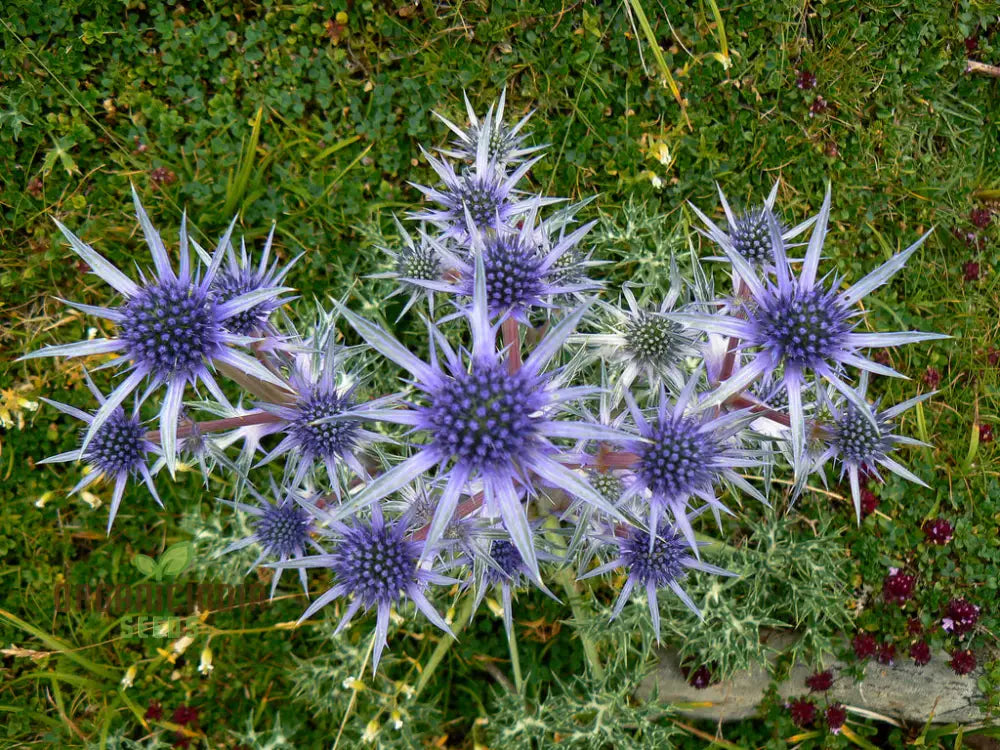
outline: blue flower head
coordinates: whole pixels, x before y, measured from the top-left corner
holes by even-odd
[[[727,482],[766,504],[764,496],[736,472],[737,468],[760,465],[759,451],[738,447],[737,435],[753,417],[745,411],[717,414],[715,409],[697,408],[694,392],[702,374],[698,369],[690,378],[675,403],[671,405],[661,385],[655,419],[647,420],[629,392],[625,398],[643,440],[633,442],[626,447],[638,457],[633,468],[633,481],[623,495],[623,501],[646,497],[650,511],[649,528],[658,528],[663,510],[673,513],[675,524],[697,554],[694,532],[688,521],[688,503],[695,498],[703,500],[719,520],[719,511],[731,513],[717,498],[715,488],[718,483]]]
[[[335,582],[332,588],[316,599],[300,617],[299,623],[336,599],[349,599],[345,612],[337,628],[338,633],[347,625],[358,611],[376,608],[377,618],[373,662],[373,673],[377,668],[381,654],[386,644],[391,607],[398,606],[401,599],[408,598],[433,623],[444,632],[452,635],[450,628],[426,597],[425,592],[429,584],[452,584],[456,580],[432,572],[419,565],[424,544],[406,537],[406,517],[394,523],[386,523],[379,505],[372,507],[371,520],[353,519],[348,525],[328,518],[332,552],[272,565],[277,568],[325,568],[333,573]]]
[[[322,555],[326,551],[312,539],[312,534],[317,528],[312,506],[294,491],[282,491],[271,482],[271,494],[276,500],[271,502],[248,484],[245,488],[258,503],[254,505],[220,498],[219,501],[254,517],[252,524],[254,531],[250,536],[232,543],[218,553],[219,557],[255,544],[260,548],[260,554],[247,571],[248,574],[266,559],[282,562],[303,558],[310,547]],[[272,580],[270,596],[274,597],[283,569],[278,567]],[[305,569],[299,568],[299,578],[304,592],[308,595],[308,584]]]
[[[923,242],[928,234],[842,292],[838,278],[816,280],[830,213],[830,188],[817,218],[797,277],[785,252],[785,243],[775,218],[769,216],[774,275],[763,276],[728,242],[719,242],[738,277],[743,316],[688,313],[680,317],[708,332],[734,337],[753,356],[706,400],[706,405],[716,405],[741,392],[765,373],[780,371],[787,396],[794,469],[797,482],[809,464],[805,454],[805,426],[802,395],[808,384],[807,375],[810,371],[835,387],[861,413],[874,419],[863,400],[844,378],[844,367],[852,367],[878,374],[898,376],[897,371],[868,359],[861,353],[864,349],[897,345],[947,337],[939,334],[917,332],[855,333],[859,311],[854,308],[857,302],[890,279]],[[715,226],[697,208],[691,207],[708,225]]]
[[[699,619],[703,619],[701,611],[679,584],[691,569],[723,576],[732,576],[736,574],[691,556],[688,543],[675,527],[664,521],[657,525],[658,533],[653,537],[645,530],[632,526],[616,528],[614,536],[609,540],[617,546],[617,557],[612,561],[597,567],[579,578],[583,579],[603,574],[623,567],[627,572],[628,576],[614,607],[612,619],[618,616],[636,588],[645,591],[655,634],[660,641],[660,618],[658,598],[658,591],[668,587]],[[686,518],[686,525],[690,528],[690,518]]]
[[[358,402],[354,395],[359,383],[357,374],[341,370],[343,363],[355,352],[336,344],[337,333],[332,316],[324,315],[312,335],[302,339],[297,333],[289,337],[290,362],[286,390],[290,396],[279,402],[257,402],[258,407],[281,418],[277,432],[284,433],[284,437],[257,465],[263,465],[281,456],[286,456],[286,466],[292,486],[300,485],[317,465],[325,468],[335,495],[340,496],[341,479],[338,469],[344,465],[360,479],[367,479],[368,473],[359,457],[361,450],[367,445],[388,440],[385,436],[365,429],[362,424],[367,412],[378,409],[392,399]]]
[[[831,460],[836,460],[841,466],[841,476],[848,475],[858,522],[861,523],[861,506],[860,477],[862,472],[869,473],[880,479],[879,466],[883,467],[905,479],[926,487],[926,483],[903,466],[891,456],[897,445],[927,446],[921,441],[894,433],[893,422],[903,412],[930,397],[933,393],[922,394],[887,409],[880,410],[877,403],[869,406],[865,398],[869,379],[863,373],[858,393],[859,400],[865,402],[865,410],[861,411],[851,402],[842,401],[838,404],[831,401],[822,389],[820,402],[831,415],[831,421],[819,431],[825,437],[826,447],[816,459],[815,470]]]
[[[435,188],[409,183],[440,207],[410,214],[412,219],[428,221],[436,226],[448,237],[463,243],[468,242],[471,230],[475,228],[481,232],[514,226],[515,220],[526,213],[536,204],[544,205],[559,202],[563,199],[544,197],[529,197],[515,187],[541,156],[522,163],[510,174],[488,155],[488,141],[480,141],[475,162],[458,173],[449,162],[438,159],[425,151],[423,153],[441,180],[441,185]]]
[[[486,516],[503,518],[504,525],[535,580],[539,582],[538,565],[522,493],[534,495],[534,476],[615,517],[623,516],[580,476],[562,463],[553,439],[622,441],[626,436],[613,428],[565,419],[572,413],[568,403],[596,389],[563,388],[560,374],[545,371],[587,308],[581,304],[548,332],[522,364],[506,359],[496,346],[497,327],[489,322],[484,263],[477,255],[473,304],[463,314],[472,330],[472,352],[455,352],[438,329],[429,323],[432,342],[430,363],[422,361],[386,332],[343,307],[340,311],[352,326],[375,349],[408,371],[422,398],[409,409],[386,409],[369,412],[369,417],[408,425],[425,439],[408,458],[377,478],[342,506],[342,515],[376,502],[435,468],[442,493],[427,536],[429,545],[435,546],[453,517],[459,498],[474,479],[481,483]]]
[[[229,320],[289,290],[279,287],[257,288],[221,303],[212,290],[233,228],[231,224],[205,268],[191,269],[186,221],[182,221],[180,236],[180,264],[177,273],[172,268],[164,245],[132,189],[136,212],[152,254],[155,272],[149,279],[142,271],[138,282],[133,281],[63,226],[56,222],[76,253],[98,274],[125,298],[118,307],[98,307],[68,302],[73,307],[114,322],[118,337],[45,347],[21,359],[49,356],[79,356],[110,353],[120,354],[113,364],[129,363],[126,376],[109,395],[93,417],[83,442],[84,451],[111,415],[144,380],[149,382],[144,395],[160,387],[167,388],[160,411],[160,440],[166,465],[172,476],[176,467],[177,424],[187,384],[202,383],[217,400],[226,400],[210,369],[213,364],[225,364],[268,382],[277,383],[276,376],[255,359],[233,347],[249,343],[252,339],[229,331]]]
[[[83,460],[93,469],[79,481],[70,494],[75,494],[103,476],[114,482],[107,530],[109,534],[119,508],[129,478],[141,477],[155,501],[162,507],[152,476],[156,471],[156,467],[151,471],[147,463],[148,456],[161,454],[159,447],[146,437],[146,432],[140,420],[138,400],[130,415],[120,406],[113,409],[85,446],[38,461],[40,464]],[[41,400],[62,412],[79,419],[89,425],[93,424],[95,416],[66,404],[43,398]],[[89,374],[85,372],[85,379],[88,387],[102,407],[106,402],[106,398],[93,382]]]
[[[267,237],[260,259],[255,266],[252,262],[246,248],[245,238],[241,239],[240,253],[238,258],[231,244],[227,247],[225,265],[219,269],[212,284],[211,289],[218,303],[224,303],[261,290],[271,290],[280,286],[300,255],[281,268],[277,259],[269,265],[275,227],[273,225]],[[266,333],[274,336],[275,331],[269,330],[268,321],[272,313],[290,300],[269,294],[259,303],[228,318],[225,323],[226,329],[235,334],[246,336],[258,336]]]
[[[446,237],[436,241],[428,235],[426,225],[421,225],[418,229],[416,238],[410,234],[396,217],[393,217],[399,235],[400,247],[395,250],[385,247],[380,248],[389,255],[392,266],[391,270],[376,274],[371,274],[370,278],[394,279],[398,286],[387,296],[390,298],[402,293],[409,292],[410,296],[399,315],[400,319],[420,298],[426,298],[430,312],[433,316],[433,291],[427,284],[439,283],[443,280],[446,269],[439,247],[444,246],[446,250],[451,243]]]
[[[553,298],[597,289],[601,285],[588,279],[573,266],[581,263],[559,266],[559,261],[571,253],[596,222],[585,224],[568,235],[564,233],[556,239],[548,235],[553,226],[537,221],[541,202],[536,198],[521,221],[520,229],[503,228],[483,234],[474,226],[470,228],[469,253],[453,252],[440,243],[431,241],[451,269],[451,276],[457,276],[457,283],[448,283],[443,280],[425,281],[423,285],[435,291],[472,297],[474,293],[476,257],[482,259],[486,282],[487,305],[490,316],[508,316],[528,325],[532,308],[554,308]]]
[[[456,136],[450,149],[440,149],[441,153],[464,161],[475,161],[480,149],[484,147],[488,158],[499,166],[518,163],[531,154],[545,148],[546,145],[524,146],[529,136],[521,132],[534,112],[530,112],[512,126],[508,126],[504,119],[506,99],[506,88],[504,88],[497,103],[491,104],[483,118],[478,118],[467,96],[463,93],[469,125],[463,129],[437,112],[433,112]]]

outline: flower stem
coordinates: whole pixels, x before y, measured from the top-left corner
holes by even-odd
[[[458,636],[470,622],[475,599],[471,593],[466,596],[461,609],[453,622],[452,629],[455,638],[443,637],[439,640],[437,645],[423,669],[413,695],[411,699],[415,700],[426,686],[436,669],[456,640]]]
[[[274,423],[282,421],[277,415],[268,412],[260,411],[241,416],[198,422],[184,421],[177,428],[177,439],[190,436],[196,430],[203,432],[217,432],[247,426]],[[143,437],[152,442],[159,442],[161,433],[157,430],[148,432]]]
[[[512,626],[508,635],[508,645],[513,673],[515,688],[518,695],[523,697],[524,692],[523,687],[523,678],[521,670],[518,647],[516,637],[516,628]]]
[[[564,567],[557,572],[556,576],[565,591],[572,610],[575,622],[582,624],[585,614],[583,602],[570,568]],[[577,634],[582,644],[586,660],[595,679],[603,680],[605,673],[595,642],[584,632],[582,626],[577,626]]]

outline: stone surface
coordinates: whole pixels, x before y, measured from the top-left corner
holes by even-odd
[[[825,666],[833,671],[834,682],[827,694],[828,700],[844,703],[849,711],[914,723],[924,723],[933,712],[933,723],[976,724],[986,719],[979,706],[983,699],[977,685],[987,654],[977,653],[978,666],[970,675],[957,676],[949,667],[950,656],[943,651],[935,651],[929,664],[919,668],[904,652],[891,667],[871,660],[866,664],[864,681],[857,683],[843,672],[849,665],[839,661],[826,661]],[[682,673],[675,652],[661,651],[659,666],[642,681],[636,695],[640,700],[652,700],[655,693],[659,702],[667,704],[701,704],[679,710],[688,716],[719,721],[733,721],[753,716],[772,679],[765,669],[759,668],[737,674],[731,679],[700,690],[689,685]],[[805,681],[816,669],[799,662],[793,668],[788,678],[778,684],[778,693],[786,700],[809,694]],[[779,635],[770,637],[769,643],[780,651],[795,636]]]

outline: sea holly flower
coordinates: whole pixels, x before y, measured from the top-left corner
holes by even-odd
[[[837,279],[816,279],[830,212],[830,188],[816,219],[800,272],[795,278],[776,219],[769,217],[775,278],[763,277],[728,241],[720,244],[739,278],[741,296],[747,297],[742,316],[689,313],[681,317],[704,330],[738,339],[742,348],[754,350],[754,356],[708,398],[705,405],[716,405],[743,391],[764,373],[781,369],[783,386],[787,393],[790,436],[796,481],[800,481],[809,461],[805,455],[806,432],[802,398],[809,370],[835,387],[874,427],[876,418],[860,394],[847,383],[842,370],[848,366],[882,375],[899,376],[895,370],[861,356],[863,349],[894,346],[932,339],[948,338],[939,334],[912,331],[885,333],[855,333],[859,311],[852,310],[858,301],[890,279],[922,244],[930,232],[843,292]],[[707,222],[708,218],[693,208]]]
[[[159,387],[167,388],[159,414],[161,444],[166,465],[172,476],[175,470],[177,424],[186,385],[200,383],[219,401],[226,399],[210,368],[214,364],[226,364],[267,382],[278,383],[276,377],[258,361],[233,347],[251,343],[251,338],[229,331],[229,321],[288,290],[282,287],[257,288],[222,303],[217,300],[213,289],[235,221],[222,237],[208,267],[192,271],[185,220],[180,228],[180,264],[177,273],[172,268],[163,241],[153,227],[133,187],[135,210],[152,254],[156,274],[148,278],[141,270],[136,283],[57,221],[57,225],[76,252],[95,272],[126,299],[118,307],[102,307],[66,302],[74,308],[114,322],[118,336],[47,347],[21,358],[25,359],[49,356],[77,356],[118,353],[114,366],[130,362],[127,375],[107,397],[90,422],[81,450],[85,449],[111,415],[144,380],[148,382],[143,399]]]
[[[687,377],[686,359],[698,356],[697,338],[701,335],[671,317],[681,292],[680,281],[676,264],[671,260],[671,288],[660,304],[652,309],[638,302],[629,284],[622,285],[622,293],[628,309],[599,302],[600,315],[598,325],[603,331],[596,333],[575,334],[569,343],[580,343],[592,348],[595,356],[616,367],[610,378],[613,382],[612,403],[617,405],[642,375],[644,384],[652,388],[665,383],[674,394],[682,390]]]
[[[700,368],[689,379],[675,403],[671,404],[662,385],[654,419],[648,420],[629,392],[624,396],[642,439],[626,443],[625,448],[638,457],[632,468],[633,478],[622,499],[627,501],[635,497],[647,497],[650,510],[649,528],[658,528],[661,514],[667,509],[673,514],[676,525],[696,553],[698,548],[686,510],[691,499],[695,497],[705,501],[719,520],[719,511],[731,513],[716,497],[714,486],[723,480],[766,504],[764,496],[737,473],[734,469],[760,465],[760,451],[740,447],[734,438],[754,417],[746,411],[723,413],[698,407],[695,392],[701,376]]]
[[[517,218],[524,215],[536,204],[545,205],[560,202],[561,198],[529,196],[515,187],[541,156],[519,165],[510,175],[488,156],[488,141],[480,140],[474,164],[457,172],[449,162],[436,158],[422,149],[423,153],[441,181],[440,186],[435,188],[409,183],[440,207],[412,213],[409,218],[427,221],[435,225],[448,237],[463,243],[468,241],[471,230],[475,228],[482,232],[507,227],[513,227]]]
[[[691,569],[723,576],[734,576],[738,574],[704,562],[689,555],[689,544],[677,530],[665,520],[656,525],[657,533],[653,537],[646,531],[632,526],[616,528],[612,541],[618,546],[618,557],[580,576],[580,580],[624,568],[628,571],[628,576],[613,609],[612,620],[618,616],[636,587],[645,591],[655,634],[660,641],[660,616],[657,591],[668,587],[699,619],[703,619],[702,613],[681,586],[680,582]],[[703,547],[707,542],[694,542]],[[690,520],[686,519],[689,528]]]
[[[525,157],[546,147],[545,145],[524,146],[529,136],[521,132],[533,113],[533,110],[512,126],[508,126],[504,120],[506,100],[506,88],[504,88],[497,103],[490,105],[485,116],[480,120],[477,116],[466,94],[463,94],[469,125],[463,129],[437,112],[432,113],[456,135],[450,149],[439,149],[442,154],[465,161],[474,161],[484,143],[488,159],[502,167],[523,161]]]
[[[447,585],[458,581],[433,572],[418,564],[425,544],[407,537],[406,516],[394,523],[386,523],[379,505],[374,505],[369,520],[355,518],[349,525],[328,517],[328,531],[333,552],[272,564],[276,568],[325,568],[333,572],[335,581],[332,588],[317,598],[298,620],[302,622],[336,599],[350,599],[335,633],[339,633],[361,608],[366,612],[375,607],[377,615],[373,659],[373,673],[377,668],[381,653],[386,645],[391,608],[405,596],[435,625],[447,634],[454,636],[447,624],[426,597],[425,592],[429,584]]]
[[[778,226],[778,233],[785,243],[803,233],[817,220],[815,216],[791,228],[782,227],[774,208],[779,184],[776,180],[763,205],[750,209],[739,215],[735,214],[721,189],[717,189],[727,219],[727,229],[723,230],[692,205],[693,210],[706,225],[704,233],[725,251],[739,254],[757,269],[768,268],[775,262],[773,255],[770,223],[773,217]]]
[[[310,547],[321,555],[327,552],[310,536],[316,528],[315,518],[309,510],[310,505],[294,491],[282,491],[271,481],[271,495],[276,498],[275,503],[266,498],[248,484],[245,489],[257,501],[257,505],[219,498],[219,502],[254,516],[253,526],[254,530],[250,536],[232,543],[219,552],[218,557],[256,544],[261,550],[260,554],[247,571],[247,575],[269,557],[281,562],[303,558]],[[277,568],[271,585],[270,598],[274,597],[283,569]],[[299,577],[304,592],[308,595],[308,583],[305,569],[299,568]]]
[[[926,446],[924,442],[893,433],[893,420],[908,409],[930,397],[933,393],[922,394],[884,410],[879,410],[877,404],[869,405],[866,399],[868,380],[867,373],[863,373],[856,397],[845,404],[836,405],[827,397],[825,389],[819,389],[821,403],[831,415],[831,422],[820,430],[826,437],[827,448],[817,456],[813,471],[817,470],[829,460],[834,459],[841,464],[841,476],[848,475],[859,525],[862,514],[861,476],[872,475],[881,480],[877,467],[882,466],[901,477],[925,487],[926,483],[896,461],[891,455],[897,445]]]
[[[77,449],[40,460],[39,464],[75,461],[85,461],[92,469],[75,485],[70,494],[76,494],[103,476],[114,482],[107,531],[109,533],[119,508],[127,482],[131,478],[140,476],[156,502],[162,507],[152,476],[156,473],[156,466],[152,472],[147,464],[148,455],[160,455],[160,448],[146,437],[146,431],[142,425],[139,412],[140,405],[138,399],[130,415],[121,406],[115,407],[94,433],[89,443]],[[81,420],[91,426],[96,416],[69,405],[42,397],[41,400],[62,412]],[[102,408],[107,400],[93,382],[89,374],[85,372],[85,382]]]
[[[394,216],[394,222],[397,229],[401,246],[395,250],[385,247],[379,247],[390,256],[392,267],[390,271],[374,274],[368,278],[396,280],[398,286],[389,294],[387,299],[406,292],[410,295],[397,320],[401,318],[422,297],[427,300],[429,312],[433,315],[434,292],[426,286],[426,282],[440,282],[444,277],[447,270],[438,247],[448,248],[452,241],[446,238],[436,240],[427,234],[426,225],[421,224],[415,237],[407,231],[401,222]]]
[[[477,556],[474,560],[475,577],[477,580],[475,601],[472,612],[476,612],[487,592],[499,588],[501,597],[503,620],[507,636],[511,637],[513,625],[512,606],[513,590],[524,585],[524,578],[532,575],[516,546],[507,539],[495,538],[489,541],[489,550],[487,554]],[[555,562],[561,559],[545,551],[537,551],[539,559]]]
[[[583,303],[552,327],[520,366],[496,350],[497,327],[489,322],[484,261],[477,255],[472,306],[462,312],[472,332],[471,352],[457,353],[433,324],[428,323],[431,340],[430,363],[419,359],[388,333],[343,307],[341,313],[368,344],[411,374],[422,399],[409,409],[372,409],[367,417],[411,426],[414,432],[426,436],[427,442],[414,448],[414,454],[366,485],[364,489],[341,506],[339,517],[376,502],[436,468],[435,483],[444,488],[426,539],[433,548],[452,519],[460,497],[474,479],[481,484],[485,514],[489,517],[500,517],[535,581],[539,582],[538,564],[521,488],[531,497],[536,491],[532,475],[622,521],[624,517],[577,473],[563,464],[553,439],[622,441],[627,436],[611,427],[565,419],[571,413],[569,402],[594,394],[596,388],[564,388],[561,372],[544,372],[588,308]]]
[[[368,479],[368,473],[358,456],[363,446],[389,441],[389,437],[364,429],[363,424],[367,413],[379,410],[392,402],[393,396],[358,403],[354,395],[359,383],[356,375],[338,372],[338,362],[344,358],[345,347],[338,347],[335,342],[336,331],[329,321],[320,327],[315,335],[295,346],[287,387],[293,396],[281,402],[257,402],[258,407],[280,418],[282,422],[278,431],[285,433],[283,439],[257,465],[264,465],[281,456],[287,456],[286,469],[291,475],[290,483],[294,486],[300,485],[317,464],[324,466],[335,495],[339,497],[341,481],[337,466],[346,465],[359,479]]]
[[[245,238],[241,238],[239,257],[231,245],[226,248],[225,263],[217,273],[211,287],[218,303],[225,303],[255,291],[280,287],[291,268],[301,255],[297,256],[280,268],[278,259],[269,265],[275,228],[273,224],[256,267],[247,252]],[[225,328],[233,333],[244,336],[275,335],[275,330],[268,330],[268,320],[273,312],[291,300],[287,297],[267,296],[264,300],[249,308],[237,313],[225,321]],[[209,266],[212,258],[204,257]],[[196,243],[192,242],[197,250],[201,250]]]
[[[566,268],[556,269],[556,263],[574,248],[596,222],[585,224],[553,244],[540,241],[541,231],[536,223],[540,204],[536,199],[521,222],[520,229],[500,228],[485,234],[470,225],[469,253],[451,252],[444,243],[430,242],[449,266],[449,276],[456,278],[455,284],[438,279],[418,282],[429,289],[447,294],[457,293],[469,297],[473,296],[475,281],[475,257],[481,257],[485,273],[488,310],[491,316],[503,315],[529,325],[531,308],[553,308],[557,306],[546,300],[561,295],[568,295],[597,289],[600,285],[584,277],[572,282]]]

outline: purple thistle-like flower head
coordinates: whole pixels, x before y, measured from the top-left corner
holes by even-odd
[[[472,471],[495,472],[514,462],[524,462],[537,447],[539,420],[534,416],[547,402],[543,378],[525,368],[513,373],[493,356],[472,363],[470,371],[458,371],[430,394],[429,403],[422,411],[421,426],[431,434],[432,447],[443,455],[453,456],[456,462]]]
[[[278,259],[268,265],[275,229],[273,225],[265,242],[261,257],[256,267],[251,261],[247,251],[245,239],[241,240],[240,254],[238,258],[231,245],[227,248],[225,266],[220,268],[210,288],[218,303],[225,303],[251,293],[280,286],[298,257],[279,269]],[[225,321],[225,329],[238,335],[253,336],[265,333],[270,314],[289,300],[269,295],[257,304],[237,313]]]
[[[865,399],[868,381],[867,373],[863,373],[856,397],[853,401],[838,406],[829,399],[824,389],[819,389],[821,403],[832,416],[832,423],[823,429],[829,445],[816,459],[816,469],[832,458],[841,463],[841,475],[848,474],[857,517],[860,525],[862,504],[861,476],[870,474],[881,480],[878,467],[884,467],[901,477],[926,487],[925,483],[896,461],[891,455],[899,444],[922,446],[923,442],[893,433],[893,420],[914,405],[930,397],[933,393],[922,394],[885,410],[869,405]],[[857,402],[864,406],[859,409]]]
[[[163,385],[167,390],[160,411],[160,431],[164,462],[172,476],[175,470],[177,449],[176,432],[185,389],[189,383],[201,382],[219,401],[226,401],[209,367],[211,363],[229,365],[268,383],[278,383],[277,378],[257,360],[231,347],[248,343],[248,338],[230,332],[227,322],[239,314],[281,294],[286,288],[259,288],[221,303],[212,291],[235,221],[230,225],[205,269],[191,270],[186,221],[181,221],[179,270],[174,272],[165,247],[133,190],[135,209],[154,260],[155,275],[148,279],[141,272],[139,282],[133,281],[62,225],[56,222],[76,253],[102,278],[126,299],[120,306],[108,308],[70,303],[73,307],[114,322],[118,337],[46,347],[22,359],[46,356],[81,356],[91,354],[119,353],[118,364],[130,361],[129,375],[112,391],[92,419],[83,443],[85,449],[108,418],[144,380],[150,381],[145,394]]]
[[[438,159],[424,151],[424,155],[441,180],[441,185],[435,189],[410,183],[440,207],[411,214],[411,218],[430,222],[441,229],[446,236],[465,244],[473,231],[487,232],[512,227],[516,218],[528,212],[533,205],[545,205],[557,202],[563,199],[542,197],[528,198],[515,187],[541,156],[521,164],[509,176],[499,164],[488,157],[488,144],[481,140],[474,164],[457,172],[450,163]]]
[[[265,464],[284,454],[290,471],[294,467],[290,484],[299,485],[318,464],[324,466],[335,494],[340,495],[340,479],[337,466],[345,465],[359,478],[365,479],[369,475],[358,455],[364,445],[387,441],[386,437],[364,429],[362,425],[368,411],[382,406],[391,399],[380,399],[356,404],[353,393],[358,384],[356,374],[340,371],[340,362],[346,361],[348,354],[344,348],[336,346],[336,330],[332,318],[326,316],[319,323],[313,335],[305,339],[295,335],[291,337],[295,350],[291,363],[286,389],[290,396],[276,403],[259,403],[259,407],[285,420],[279,429],[285,436],[259,463]]]
[[[270,494],[275,498],[274,503],[259,493],[249,484],[245,485],[247,491],[257,501],[254,505],[220,498],[219,502],[251,515],[253,532],[248,537],[235,541],[219,552],[218,557],[256,544],[260,549],[259,556],[247,571],[247,574],[268,558],[279,562],[301,559],[310,548],[322,554],[326,551],[312,539],[312,533],[317,529],[316,518],[321,512],[295,491],[280,490],[272,480]],[[280,567],[272,580],[270,595],[273,598],[283,571]],[[308,585],[305,570],[299,568],[299,578],[304,592],[308,595]]]
[[[281,505],[271,505],[255,524],[255,532],[262,546],[270,554],[286,558],[295,552],[299,552],[305,547],[312,520],[304,509],[293,503],[285,503]]]
[[[768,215],[775,279],[762,276],[703,213],[692,207],[708,226],[708,234],[720,244],[738,276],[738,296],[747,300],[743,307],[745,317],[692,313],[679,316],[708,332],[736,338],[744,350],[754,352],[752,359],[714,391],[704,404],[717,405],[738,394],[767,372],[782,371],[782,383],[788,395],[791,446],[797,486],[812,463],[805,450],[806,436],[802,399],[808,369],[831,384],[877,428],[875,417],[858,393],[844,380],[843,371],[846,365],[882,375],[898,376],[894,369],[861,356],[862,350],[948,337],[921,332],[855,333],[856,303],[896,274],[926,238],[928,234],[847,289],[840,292],[838,280],[816,279],[830,214],[830,192],[828,188],[797,277],[785,252],[787,238],[805,225],[783,234],[773,215]],[[722,195],[728,218],[732,214]]]
[[[490,316],[508,315],[528,324],[530,308],[554,308],[552,299],[598,288],[598,284],[587,279],[582,272],[583,265],[589,261],[572,261],[569,266],[558,267],[559,260],[570,256],[586,233],[595,225],[593,221],[568,234],[562,232],[566,224],[537,222],[538,212],[542,205],[541,198],[533,200],[519,229],[501,228],[495,231],[481,232],[476,226],[470,227],[469,252],[453,252],[445,244],[431,241],[440,256],[447,261],[458,278],[457,284],[439,280],[422,282],[429,289],[445,293],[457,293],[470,297],[474,296],[476,258],[481,259],[485,273],[487,305]],[[549,236],[557,227],[561,230],[557,240]]]
[[[655,633],[659,642],[660,635],[660,618],[657,591],[666,587],[673,591],[692,612],[702,619],[701,612],[681,586],[680,582],[690,569],[731,577],[736,574],[716,566],[705,563],[689,554],[690,550],[688,543],[676,527],[664,521],[658,524],[656,536],[652,536],[645,530],[632,526],[618,529],[613,539],[618,548],[618,558],[598,567],[581,577],[586,578],[624,567],[628,571],[628,577],[614,607],[612,618],[618,616],[636,587],[645,590]],[[690,517],[685,520],[690,527]]]
[[[115,483],[107,528],[109,533],[122,499],[128,479],[141,476],[155,501],[162,506],[152,478],[158,467],[148,468],[147,459],[148,455],[160,455],[160,448],[147,438],[139,416],[139,402],[130,415],[120,406],[112,410],[105,420],[94,433],[89,442],[83,443],[81,448],[44,459],[37,463],[52,463],[72,461],[85,461],[94,470],[84,476],[71,492],[76,493],[103,476]],[[43,398],[41,400],[62,412],[79,419],[91,426],[96,416],[66,404]],[[102,406],[106,403],[106,398],[94,384],[89,374],[85,372],[85,380],[91,392]],[[80,438],[85,439],[87,431],[83,431]]]
[[[628,436],[604,425],[567,420],[571,402],[594,391],[562,388],[560,375],[544,371],[586,311],[586,304],[576,308],[545,335],[522,364],[507,360],[495,345],[498,326],[490,324],[483,259],[477,255],[472,306],[461,311],[472,329],[471,352],[454,351],[439,330],[429,323],[431,339],[442,351],[441,360],[432,344],[430,365],[415,356],[389,334],[341,306],[341,313],[370,345],[410,373],[422,395],[410,410],[384,409],[368,413],[373,418],[409,425],[428,438],[411,456],[374,480],[338,510],[338,518],[378,501],[437,466],[443,490],[427,535],[429,548],[435,548],[457,509],[458,500],[472,480],[481,480],[485,516],[500,518],[537,584],[539,578],[533,533],[527,519],[521,491],[535,492],[535,479],[565,489],[569,494],[622,521],[624,516],[574,471],[564,466],[552,439],[623,441]]]
[[[490,160],[501,166],[522,161],[524,157],[546,147],[542,145],[527,147],[523,146],[529,135],[520,132],[531,116],[531,111],[513,126],[508,126],[504,120],[506,97],[506,89],[503,89],[499,101],[491,105],[482,119],[478,118],[467,96],[463,94],[469,125],[463,129],[438,113],[433,113],[458,137],[453,140],[451,149],[441,149],[441,152],[451,157],[474,162],[480,150],[484,148]]]
[[[378,505],[373,507],[370,520],[355,519],[349,525],[328,518],[332,540],[332,552],[273,565],[278,568],[326,568],[333,572],[335,579],[334,586],[318,598],[301,616],[300,623],[337,598],[350,599],[336,632],[342,630],[359,610],[377,609],[376,637],[373,658],[373,672],[376,668],[387,640],[390,612],[405,597],[411,600],[424,615],[443,631],[451,635],[449,627],[427,599],[424,592],[429,584],[450,584],[456,580],[433,573],[418,564],[423,551],[423,543],[407,539],[405,519],[394,523],[386,523]]]
[[[443,281],[446,270],[443,257],[438,248],[448,249],[452,241],[447,238],[435,239],[428,235],[426,225],[421,224],[415,237],[405,228],[395,215],[394,221],[399,237],[399,245],[395,248],[378,246],[390,256],[391,270],[371,275],[370,278],[393,279],[398,285],[387,297],[392,297],[402,293],[409,293],[409,298],[400,313],[398,320],[421,298],[426,298],[429,310],[433,316],[434,288]]]
[[[697,547],[686,511],[690,499],[695,496],[705,501],[718,519],[720,511],[730,512],[715,496],[714,485],[722,481],[728,481],[762,502],[767,503],[763,495],[733,470],[738,467],[747,467],[759,464],[758,452],[738,447],[735,437],[751,418],[746,412],[735,412],[715,416],[712,409],[698,411],[690,407],[696,403],[695,390],[701,375],[700,369],[691,376],[674,405],[669,404],[664,387],[660,388],[659,403],[654,420],[647,420],[630,394],[626,394],[627,403],[643,440],[630,443],[627,448],[637,455],[633,481],[624,495],[625,499],[647,495],[650,509],[650,528],[658,528],[661,513],[667,508],[673,513],[677,525],[697,553]]]
[[[756,267],[762,267],[772,262],[772,258],[769,219],[770,211],[766,208],[750,209],[737,218],[735,222],[728,227],[728,237],[734,249]]]

